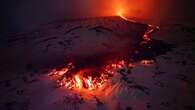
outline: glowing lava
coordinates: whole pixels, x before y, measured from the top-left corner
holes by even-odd
[[[143,37],[143,40],[146,41],[150,41],[151,40],[149,36],[149,35],[155,31],[155,30],[159,30],[160,29],[159,26],[155,26],[155,25],[148,24],[148,29],[145,33]],[[120,10],[117,12],[117,16],[118,16],[127,21],[134,22],[134,23],[137,21],[130,19],[129,19],[122,14],[124,14],[122,10]]]
[[[122,68],[126,65],[125,64],[124,60],[122,60],[111,64],[105,65],[107,66],[102,67],[102,69],[97,71],[89,67],[84,68],[86,69],[81,69],[77,72],[73,72],[75,67],[72,62],[66,65],[66,66],[62,68],[57,70],[58,69],[53,69],[49,74],[53,79],[57,81],[57,87],[64,87],[68,89],[78,89],[93,90],[97,89],[103,86],[109,79],[111,77],[115,74],[117,70]]]
[[[153,65],[155,61],[153,60],[147,60],[145,59],[140,62],[140,63],[145,66],[152,66]]]
[[[119,16],[123,19],[128,21],[128,19],[124,16],[123,15],[121,11],[120,11],[116,14]]]
[[[82,88],[83,87],[82,82],[79,76],[77,75],[75,75],[76,87],[78,88]]]

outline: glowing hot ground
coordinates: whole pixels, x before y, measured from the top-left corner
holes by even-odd
[[[65,67],[58,69],[54,69],[48,74],[55,80],[56,80],[58,88],[59,87],[65,87],[68,89],[80,89],[95,90],[102,87],[109,79],[110,78],[115,75],[115,73],[126,65],[128,64],[123,60],[120,60],[102,67],[99,71],[93,69],[93,68],[87,67],[83,69],[79,70],[76,73],[74,70],[75,67],[73,63],[70,63],[65,66]]]

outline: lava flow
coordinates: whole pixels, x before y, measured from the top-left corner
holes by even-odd
[[[99,88],[103,86],[109,79],[111,77],[116,73],[116,71],[125,66],[125,64],[124,60],[121,60],[114,63],[103,66],[100,70],[96,70],[93,68],[87,68],[81,69],[76,72],[74,71],[75,67],[73,63],[70,63],[65,66],[65,67],[58,69],[53,69],[49,74],[53,79],[57,80],[57,86],[60,87],[65,87],[69,89],[81,89],[94,90]]]
[[[143,40],[147,42],[151,40],[150,35],[152,33],[155,31],[160,29],[159,26],[155,26],[155,25],[148,24],[148,28],[144,35],[143,36]],[[127,21],[134,22],[134,23],[137,22],[131,19],[129,19],[123,15],[122,11],[118,11],[117,16],[118,16]]]
[[[118,17],[119,16],[123,19],[128,21],[128,19],[124,16],[123,15],[121,11],[119,11],[118,13]]]

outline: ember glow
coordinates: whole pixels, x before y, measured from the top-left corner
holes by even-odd
[[[120,61],[115,62],[102,67],[102,69],[97,71],[97,70],[94,69],[89,67],[87,69],[87,67],[83,69],[78,70],[78,72],[74,72],[74,68],[75,68],[73,63],[70,63],[65,66],[65,67],[58,69],[53,69],[49,74],[52,78],[52,79],[56,80],[57,84],[57,87],[64,87],[68,89],[77,89],[94,90],[100,88],[112,77],[115,75],[116,71],[124,67],[126,64],[124,60],[120,60]]]
[[[150,34],[154,32],[155,31],[160,29],[159,26],[155,26],[150,24],[148,24],[148,28],[144,35],[143,34],[143,39],[146,43],[147,42],[151,41]]]
[[[147,60],[145,59],[140,62],[140,63],[145,66],[152,66],[154,64],[154,60]]]

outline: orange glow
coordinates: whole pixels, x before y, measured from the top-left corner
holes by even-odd
[[[128,22],[128,19],[123,15],[126,14],[127,14],[128,8],[126,7],[128,7],[126,2],[128,1],[124,0],[122,1],[116,0],[115,1],[113,4],[115,8],[115,12],[114,12],[116,16],[119,16],[125,20],[127,20]]]
[[[94,86],[92,81],[92,77],[90,77],[86,80],[88,87],[89,91],[90,90],[94,89]]]
[[[78,67],[74,72],[71,70],[75,69],[75,65],[72,63],[67,64],[65,67],[58,69],[54,69],[48,74],[55,80],[56,80],[58,88],[59,87],[64,87],[68,89],[77,89],[82,90],[80,89],[90,90],[90,91],[98,89],[104,86],[109,79],[110,77],[114,76],[117,72],[116,70],[123,68],[126,64],[127,63],[123,60],[119,60],[121,61],[112,62],[101,68],[101,70],[95,72],[98,72],[98,76],[94,76],[94,70],[93,69],[89,67],[83,68],[78,70]],[[129,6],[123,2],[122,3],[117,0],[113,0],[116,1],[112,3],[113,5],[113,10],[109,11],[111,12],[106,14],[109,16],[110,15],[120,16],[123,19],[127,21],[136,22],[134,21],[129,19],[125,16],[123,15],[128,15],[132,14],[130,11]],[[159,28],[151,25],[148,25],[148,31],[146,31],[143,37],[143,38],[146,42],[151,40],[149,36],[154,30]],[[149,66],[155,62],[153,61],[144,60],[140,62],[142,63],[141,64],[148,66]],[[130,67],[134,67],[134,65],[130,64],[127,65]],[[130,7],[132,8],[136,7],[134,6]]]
[[[120,11],[116,14],[125,20],[127,20],[127,21],[129,20],[125,17],[123,15],[121,11]]]
[[[142,60],[140,63],[145,66],[152,66],[154,64],[154,60]]]
[[[135,20],[139,19],[139,21],[143,21],[149,23],[158,25],[156,24],[161,21],[161,19],[165,17],[167,11],[170,11],[169,5],[168,1],[164,0],[159,1],[157,0],[90,0],[90,2],[88,1],[77,0],[77,2],[72,3],[77,7],[75,10],[71,10],[71,14],[72,14],[76,17],[90,17],[109,16],[118,16],[119,11],[121,11],[123,16],[130,18],[135,18]]]
[[[77,88],[82,88],[82,82],[79,76],[77,75],[75,75],[76,85]]]
[[[155,26],[155,25],[148,24],[148,28],[146,32],[144,33],[143,37],[144,43],[146,43],[150,41],[151,41],[151,39],[150,34],[157,30],[160,30],[159,26]]]
[[[95,76],[92,74],[94,71],[86,71],[91,69],[92,68],[87,68],[79,70],[79,72],[74,73],[74,72],[68,77],[69,76],[65,76],[70,72],[70,70],[74,69],[74,67],[72,63],[71,63],[63,68],[58,70],[55,69],[50,72],[49,75],[50,76],[55,80],[56,80],[58,88],[59,87],[64,87],[68,89],[77,89],[93,90],[100,88],[104,85],[106,84],[106,83],[109,79],[111,77],[117,72],[117,70],[125,66],[125,61],[123,60],[113,63],[109,64],[103,67],[103,69],[99,71],[95,71],[98,72],[100,73],[96,76]],[[67,71],[64,71],[65,70]]]

